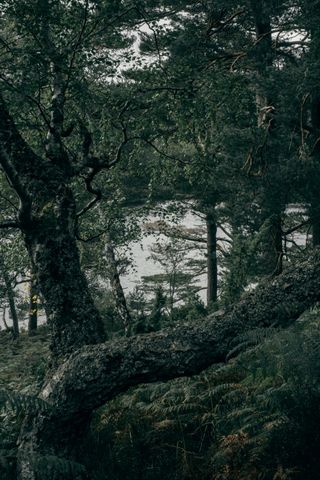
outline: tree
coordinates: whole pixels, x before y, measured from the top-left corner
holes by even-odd
[[[32,336],[36,333],[38,325],[38,298],[39,300],[38,290],[34,275],[31,273],[29,292],[29,308],[28,329],[28,333],[31,337]]]
[[[1,277],[3,278],[5,290],[5,294],[8,300],[10,316],[12,321],[12,329],[13,337],[16,338],[19,336],[19,321],[15,301],[15,295],[14,291],[9,274],[3,258],[0,258],[0,265]]]
[[[124,329],[125,334],[128,334],[132,321],[123,290],[120,279],[119,269],[115,255],[114,246],[110,237],[107,239],[106,248],[106,258],[108,265],[108,275],[110,283],[115,300],[118,313],[122,321]]]
[[[2,98],[0,102],[1,116],[0,138],[1,142],[1,165],[12,186],[19,197],[20,207],[15,219],[3,223],[3,227],[20,228],[23,234],[37,282],[44,300],[48,320],[54,333],[52,339],[52,352],[55,357],[69,353],[78,345],[98,342],[105,338],[101,320],[88,291],[87,282],[80,268],[75,234],[78,218],[96,203],[100,195],[91,184],[101,170],[109,168],[118,161],[129,139],[122,117],[115,129],[116,144],[109,145],[109,153],[104,157],[95,156],[90,132],[80,119],[79,137],[72,140],[70,147],[80,148],[81,154],[76,156],[70,153],[69,148],[65,114],[67,104],[69,117],[73,113],[67,95],[86,89],[86,78],[79,87],[77,75],[83,75],[84,60],[89,50],[97,47],[98,33],[91,44],[91,35],[108,25],[102,25],[96,16],[99,11],[90,7],[89,3],[74,2],[65,8],[60,1],[37,2],[33,5],[23,2],[15,2],[6,9],[5,14],[14,21],[17,49],[24,40],[29,60],[35,56],[43,77],[50,84],[50,89],[46,88],[38,106],[43,115],[39,129],[47,129],[47,135],[43,145],[44,149],[40,154],[41,143],[32,148],[19,131]],[[72,185],[83,174],[87,192],[95,197],[77,213]],[[34,37],[33,22],[40,24],[39,36]],[[80,29],[73,19],[68,30],[67,23],[73,16],[80,21]],[[29,84],[31,88],[43,88],[35,83],[32,77]],[[78,288],[70,288],[77,278]],[[120,114],[124,115],[126,108],[123,104]],[[26,66],[22,64],[21,73],[25,73]],[[39,154],[34,150],[39,148]]]
[[[0,276],[3,292],[3,299],[8,308],[9,315],[12,322],[12,330],[13,338],[17,338],[20,332],[19,321],[21,314],[20,308],[21,306],[21,292],[18,288],[29,282],[28,272],[29,268],[29,261],[27,253],[22,240],[21,235],[17,235],[16,233],[2,232],[1,238],[0,257]]]
[[[226,192],[225,186],[228,182],[228,168],[234,162],[235,168],[231,178],[237,177],[240,188],[236,188],[233,180],[232,187],[240,209],[251,201],[256,218],[257,229],[265,231],[255,257],[259,259],[261,274],[276,274],[281,271],[284,256],[283,245],[283,226],[288,202],[302,192],[301,187],[297,185],[297,171],[300,167],[295,152],[296,133],[291,127],[297,121],[296,112],[291,106],[291,95],[283,91],[283,84],[288,88],[288,76],[296,75],[299,68],[294,69],[292,64],[300,62],[302,50],[307,44],[306,39],[297,42],[288,40],[290,29],[299,29],[303,35],[302,27],[298,23],[299,11],[289,15],[291,2],[231,2],[202,2],[201,6],[185,2],[184,8],[189,12],[185,17],[177,15],[175,26],[168,31],[156,30],[158,41],[153,43],[153,51],[162,44],[170,49],[171,56],[169,62],[164,65],[168,77],[182,88],[188,89],[189,97],[180,102],[180,111],[176,107],[173,111],[180,129],[176,138],[189,139],[196,145],[198,153],[208,157],[206,161],[198,158],[193,170],[190,160],[185,168],[189,173],[189,181],[193,178],[201,185],[200,194],[205,192],[206,201],[210,204],[212,200],[232,203],[230,192]],[[235,227],[235,235],[248,228],[233,216],[230,221]],[[197,50],[197,56],[184,54],[185,48]],[[149,36],[149,50],[152,43],[153,31]],[[232,109],[228,112],[228,101],[233,102]],[[272,35],[277,35],[277,42],[272,42]],[[200,182],[201,173],[204,177],[204,183]],[[208,259],[215,256],[208,253]],[[184,81],[186,71],[188,80]],[[183,151],[180,143],[178,149]]]
[[[300,135],[298,153],[297,151],[298,161],[301,169],[300,188],[302,193],[302,197],[307,204],[309,216],[312,227],[312,234],[313,246],[319,245],[320,239],[319,186],[319,89],[317,80],[319,68],[318,48],[319,44],[319,29],[318,25],[319,15],[318,8],[319,6],[317,1],[307,2],[302,0],[299,4],[300,14],[297,19],[297,24],[305,33],[305,41],[308,47],[300,59],[298,72],[301,80],[295,87],[293,93],[298,99],[300,111],[299,131]]]
[[[176,239],[171,239],[164,241],[159,241],[152,245],[150,249],[151,254],[149,258],[162,267],[163,273],[143,277],[143,283],[149,286],[149,290],[153,291],[157,291],[160,286],[162,292],[164,292],[167,300],[167,307],[170,318],[174,320],[174,307],[176,303],[187,300],[189,298],[201,289],[193,283],[203,272],[203,262],[199,259],[193,257],[194,246]]]

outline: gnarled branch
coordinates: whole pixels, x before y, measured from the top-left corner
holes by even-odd
[[[130,387],[141,383],[165,380],[175,377],[196,374],[213,363],[224,361],[229,350],[231,340],[236,336],[257,327],[274,325],[287,326],[306,310],[320,300],[320,250],[317,249],[311,258],[291,268],[271,281],[264,283],[248,294],[236,305],[228,309],[220,316],[213,315],[195,324],[179,324],[174,328],[146,335],[137,336],[127,339],[114,340],[100,345],[86,347],[75,353],[60,368],[54,377],[43,390],[42,397],[58,408],[59,416],[75,416],[91,411]]]

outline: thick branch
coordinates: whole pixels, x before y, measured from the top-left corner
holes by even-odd
[[[28,169],[38,163],[38,158],[36,155],[22,137],[18,131],[15,124],[8,111],[2,97],[0,96],[0,164],[8,179],[21,201],[20,210],[20,216],[23,209],[25,214],[30,204],[30,197],[28,191],[27,182],[22,181],[23,175]]]
[[[107,230],[105,230],[107,229],[103,230],[94,235],[87,238],[85,238],[81,237],[76,231],[76,236],[77,240],[84,243],[88,243],[93,242],[93,241],[98,239],[104,235],[105,235]]]
[[[316,249],[311,258],[288,270],[273,280],[259,286],[254,291],[247,295],[236,305],[219,316],[212,316],[196,324],[181,324],[174,328],[151,334],[138,336],[127,339],[114,340],[97,346],[88,346],[73,354],[66,363],[62,365],[53,378],[43,390],[42,397],[54,405],[57,418],[63,421],[83,415],[100,406],[118,394],[137,384],[170,379],[176,377],[196,374],[213,363],[224,361],[229,350],[231,339],[256,327],[275,325],[287,326],[306,310],[320,300],[320,250]]]
[[[26,190],[22,184],[13,162],[11,160],[7,152],[0,143],[0,164],[8,179],[10,183],[16,192],[22,202],[29,200],[27,195]],[[1,109],[0,112],[1,115]]]

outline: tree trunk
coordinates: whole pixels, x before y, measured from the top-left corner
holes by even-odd
[[[256,148],[256,170],[264,179],[262,205],[265,210],[263,217],[263,221],[270,221],[270,228],[267,233],[269,237],[265,243],[265,250],[264,254],[265,260],[265,274],[278,275],[282,273],[283,265],[282,222],[281,214],[283,213],[283,208],[281,202],[282,185],[277,185],[277,181],[274,182],[267,177],[268,166],[274,157],[273,163],[278,161],[278,155],[272,151],[272,147],[268,149],[268,138],[274,130],[275,124],[273,116],[274,110],[273,102],[270,93],[266,87],[267,82],[273,62],[274,54],[272,44],[272,34],[270,4],[262,0],[251,0],[251,8],[254,16],[256,35],[256,62],[255,62],[257,78],[256,93],[257,117],[257,124],[262,134],[263,138],[260,145]]]
[[[273,235],[274,241],[274,248],[276,252],[277,262],[276,266],[273,272],[273,275],[278,275],[282,273],[283,269],[283,254],[284,256],[283,247],[283,238],[282,221],[281,214],[278,214],[275,219]]]
[[[35,335],[38,325],[38,290],[37,285],[35,280],[35,276],[32,271],[31,274],[30,286],[29,295],[29,307],[28,330],[28,335],[31,336]]]
[[[12,329],[13,337],[16,338],[19,336],[19,324],[17,312],[15,302],[15,296],[9,276],[6,267],[2,258],[1,257],[0,263],[0,267],[3,278],[5,284],[6,294],[8,300],[10,316],[12,321]]]
[[[109,279],[113,295],[115,300],[117,312],[123,324],[125,334],[128,334],[130,327],[132,323],[130,314],[127,305],[126,300],[121,283],[116,259],[115,257],[114,248],[111,240],[108,239],[105,252],[108,266]]]
[[[282,219],[281,214],[270,213],[270,217],[268,218],[269,226],[267,234],[267,238],[265,242],[264,254],[265,258],[265,274],[275,276],[280,274],[283,270],[283,242]]]
[[[51,349],[54,362],[86,344],[94,344],[103,341],[105,337],[102,321],[90,295],[86,278],[81,270],[78,251],[75,238],[76,214],[74,197],[70,186],[73,168],[66,157],[56,158],[39,158],[26,143],[18,131],[3,101],[0,96],[0,160],[2,166],[20,199],[19,223],[31,261],[35,277],[43,298],[49,326],[51,330]]]
[[[310,219],[312,227],[312,241],[313,247],[316,247],[320,245],[320,210],[318,202],[315,204],[311,204],[310,213]]]
[[[8,300],[9,306],[10,315],[12,320],[13,330],[13,335],[16,339],[19,335],[19,324],[17,312],[15,303],[14,292],[11,285],[10,281],[7,275],[7,273],[4,273],[5,282],[6,286],[6,292]]]
[[[218,278],[217,257],[217,226],[214,214],[208,213],[206,216],[207,242],[207,306],[217,301]]]
[[[6,330],[9,331],[10,329],[10,327],[8,325],[6,321],[6,308],[4,305],[3,310],[2,319]]]
[[[203,369],[216,362],[224,362],[232,340],[256,327],[278,326],[287,327],[307,309],[320,300],[320,251],[316,249],[312,257],[294,267],[288,268],[286,272],[270,281],[259,286],[221,316],[213,315],[201,323],[181,324],[175,328],[154,333],[116,340],[95,346],[87,346],[76,352],[58,369],[42,390],[41,397],[51,405],[51,409],[44,411],[35,419],[31,416],[26,421],[20,439],[19,459],[20,469],[19,480],[35,480],[35,466],[31,463],[32,458],[43,455],[58,455],[71,458],[77,440],[88,427],[92,411],[122,392],[135,385],[199,373]],[[46,476],[39,478],[51,478]]]
[[[90,295],[86,278],[81,270],[78,251],[73,231],[75,214],[73,196],[68,187],[61,187],[48,205],[44,206],[32,223],[23,230],[28,251],[31,258],[36,281],[41,290],[48,323],[52,333],[51,347],[53,356],[56,358],[67,355],[83,345],[102,342],[105,338],[101,319]]]
[[[312,137],[313,147],[312,154],[315,160],[315,163],[311,172],[309,172],[309,176],[310,180],[308,180],[307,194],[311,196],[310,217],[312,228],[312,242],[314,247],[320,245],[320,200],[319,187],[320,177],[319,173],[320,153],[320,146],[319,142],[320,134],[320,94],[317,88],[311,97],[311,110],[312,134],[311,139]]]

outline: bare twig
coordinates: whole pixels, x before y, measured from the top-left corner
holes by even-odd
[[[13,288],[14,288],[18,285],[26,283],[30,283],[31,282],[31,278],[24,278],[26,279],[19,280],[15,280],[13,284]]]
[[[283,232],[283,235],[286,236],[300,229],[304,226],[309,224],[310,222],[309,218],[308,220],[306,220],[297,225],[294,226],[286,231]]]
[[[105,234],[106,234],[107,230],[104,230],[92,236],[87,238],[83,238],[78,234],[76,234],[76,239],[84,243],[90,243],[90,242],[95,240],[99,238]]]
[[[8,203],[13,207],[15,211],[18,211],[18,206],[13,203],[13,201],[2,193],[0,191],[0,197]]]
[[[89,210],[94,207],[97,202],[101,200],[102,196],[102,194],[101,190],[92,186],[92,182],[97,174],[102,170],[102,167],[97,166],[97,167],[91,169],[91,170],[88,176],[84,178],[87,191],[95,196],[91,201],[89,201],[87,205],[80,210],[76,215],[77,219],[83,215]]]
[[[206,33],[207,35],[211,37],[211,36],[216,34],[220,32],[225,29],[228,25],[230,25],[235,18],[242,15],[246,13],[246,9],[242,9],[233,13],[229,18],[224,21],[220,22],[220,25],[216,28],[212,28],[212,26],[209,27]]]

